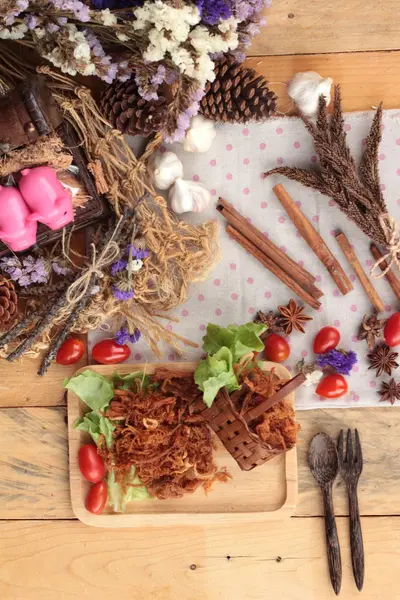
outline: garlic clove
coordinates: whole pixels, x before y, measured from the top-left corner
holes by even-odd
[[[203,212],[209,204],[211,200],[211,193],[200,183],[178,178],[169,191],[169,198],[172,210],[177,213],[180,214],[187,212]]]
[[[326,99],[327,107],[331,99],[330,91],[333,81],[331,77],[324,78],[314,71],[309,71],[302,73],[297,73],[288,84],[288,95],[295,103],[300,112],[305,116],[314,116],[317,114],[319,99],[321,93]]]
[[[214,123],[209,119],[207,119],[201,115],[197,115],[191,118],[190,126],[186,133],[183,143],[183,150],[190,152],[205,152],[209,150],[216,135],[216,129]]]
[[[162,153],[158,150],[152,154],[148,162],[148,172],[155,186],[161,190],[166,190],[174,183],[177,178],[183,178],[183,164],[175,153],[169,151]]]

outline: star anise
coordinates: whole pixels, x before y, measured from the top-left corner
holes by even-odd
[[[368,356],[371,362],[369,369],[376,369],[376,377],[378,377],[384,372],[390,376],[392,375],[392,370],[397,368],[399,365],[396,361],[399,353],[393,352],[386,344],[381,346],[377,346]]]
[[[278,333],[283,331],[283,327],[279,324],[280,316],[274,315],[273,311],[270,311],[266,314],[259,310],[256,316],[255,322],[263,324],[267,326],[269,333]]]
[[[369,349],[372,350],[376,343],[376,338],[381,339],[382,337],[382,330],[385,324],[385,320],[379,320],[376,314],[372,314],[370,315],[364,315],[361,326],[359,337],[360,340],[366,340]]]
[[[395,379],[393,378],[388,382],[383,382],[379,393],[381,396],[380,402],[389,401],[393,405],[396,399],[400,401],[400,383],[396,383]]]
[[[307,321],[311,321],[313,317],[303,314],[305,307],[297,305],[294,299],[290,299],[290,300],[287,306],[278,306],[278,309],[281,315],[279,322],[281,326],[283,326],[285,333],[289,335],[295,330],[305,333],[304,325]]]

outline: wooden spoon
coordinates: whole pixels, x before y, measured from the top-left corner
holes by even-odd
[[[332,493],[332,486],[338,472],[338,457],[335,443],[330,436],[324,433],[319,433],[312,440],[310,445],[308,458],[310,469],[314,477],[321,488],[324,502],[327,549],[328,560],[331,583],[337,596],[341,588],[342,572],[340,548],[334,513]]]

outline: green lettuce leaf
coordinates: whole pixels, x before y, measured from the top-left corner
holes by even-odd
[[[65,387],[73,392],[94,411],[101,410],[107,406],[114,395],[114,387],[112,381],[101,375],[91,370],[87,370],[69,380]]]
[[[136,474],[136,470],[133,465],[125,479],[126,493],[124,493],[121,484],[115,481],[115,477],[114,472],[110,472],[107,477],[108,497],[108,501],[110,505],[115,512],[124,512],[128,503],[134,501],[152,499],[147,489],[141,482],[139,478]]]
[[[195,381],[201,391],[203,391],[203,400],[208,407],[211,406],[218,392],[221,388],[226,387],[229,393],[240,387],[233,369],[233,359],[232,352],[226,347],[222,347],[219,351],[212,356],[210,355],[199,363],[194,375]]]
[[[263,350],[264,345],[259,336],[267,329],[265,325],[250,322],[239,326],[234,325],[230,325],[226,328],[211,324],[207,326],[206,334],[203,338],[203,349],[209,354],[213,355],[223,347],[227,347],[231,351],[233,358],[233,364],[237,363],[245,354],[254,351],[259,352]]]
[[[113,432],[115,428],[115,424],[109,419],[105,417],[96,411],[92,411],[87,413],[72,426],[76,429],[89,433],[97,445],[99,445],[99,441],[101,434],[105,438],[107,447],[111,448],[113,441]]]
[[[136,383],[136,391],[142,389],[146,391],[148,390],[150,383],[150,379],[149,375],[147,375],[140,371],[137,371],[124,376],[117,374],[114,375],[114,383],[118,383],[120,389],[131,390],[134,383]]]

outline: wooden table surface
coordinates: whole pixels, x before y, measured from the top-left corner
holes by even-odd
[[[0,598],[6,600],[94,599],[99,600],[263,600],[271,598],[282,600],[322,600],[335,598],[328,579],[321,498],[306,465],[307,442],[320,429],[336,435],[342,427],[359,427],[366,461],[359,494],[366,556],[366,579],[362,598],[367,599],[400,599],[398,564],[400,555],[400,410],[388,408],[310,411],[297,413],[302,428],[299,447],[299,499],[295,516],[288,521],[235,527],[225,526],[222,515],[220,527],[123,530],[98,530],[83,525],[73,518],[69,498],[66,411],[61,384],[69,369],[53,366],[44,380],[36,377],[36,362],[25,360],[17,365],[0,364]],[[264,29],[251,48],[249,63],[275,82],[287,82],[294,73],[303,70],[315,70],[342,85],[345,110],[365,110],[383,101],[386,108],[400,107],[400,38],[397,0],[275,0],[273,6],[266,14],[269,26]],[[359,597],[352,577],[348,533],[347,505],[343,482],[338,478],[334,493],[343,562],[342,599]],[[281,94],[285,87],[274,83],[275,90]]]

